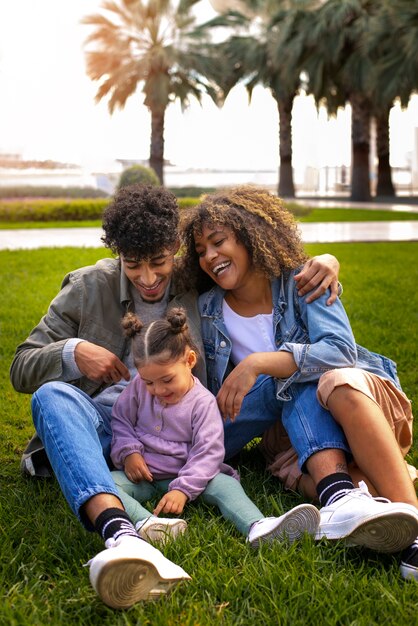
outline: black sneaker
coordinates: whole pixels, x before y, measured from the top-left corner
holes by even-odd
[[[401,558],[400,571],[403,578],[407,580],[416,580],[418,583],[418,537],[411,545],[402,552]]]
[[[53,475],[53,471],[41,440],[36,433],[28,443],[28,444],[21,458],[20,468],[23,475],[28,477],[45,478],[51,478]]]

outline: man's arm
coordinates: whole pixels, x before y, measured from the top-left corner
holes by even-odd
[[[54,380],[62,380],[63,365],[62,360],[63,347],[69,338],[74,338],[78,336],[77,308],[79,299],[68,284],[59,293],[51,303],[47,313],[33,329],[25,341],[17,347],[10,369],[10,376],[11,382],[16,391],[27,393],[33,393],[43,383]]]
[[[10,369],[10,376],[13,387],[18,391],[24,393],[32,393],[43,384],[50,381],[59,381],[70,382],[64,375],[63,351],[68,340],[77,338],[85,340],[75,346],[74,359],[79,371],[71,380],[83,376],[83,387],[89,386],[84,390],[91,394],[100,384],[114,382],[122,376],[128,379],[129,375],[126,367],[115,354],[121,347],[118,342],[124,343],[121,329],[111,332],[112,319],[120,319],[120,311],[111,311],[111,303],[106,311],[98,311],[97,307],[102,307],[101,300],[84,287],[77,284],[74,273],[65,278],[61,289],[50,305],[48,311],[24,342],[18,346]],[[110,319],[107,328],[102,327],[104,315]],[[93,303],[88,309],[86,297],[93,298]]]
[[[306,299],[306,303],[311,303],[325,293],[328,288],[330,289],[330,296],[326,302],[327,306],[332,305],[339,294],[340,288],[338,280],[340,264],[334,255],[324,254],[314,257],[307,261],[299,274],[295,275],[299,297],[309,293]]]

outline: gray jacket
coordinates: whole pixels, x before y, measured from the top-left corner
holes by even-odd
[[[81,268],[65,275],[60,291],[52,301],[46,314],[32,331],[27,339],[17,347],[10,369],[11,382],[17,392],[32,393],[45,382],[62,380],[62,350],[68,338],[81,338],[110,350],[122,360],[128,347],[128,342],[123,333],[120,320],[126,312],[133,309],[133,303],[130,295],[128,279],[122,271],[119,260],[107,258],[99,261],[94,265]],[[200,318],[197,306],[197,298],[195,292],[177,293],[175,275],[171,283],[169,307],[176,306],[183,306],[187,312],[190,331],[201,356],[194,371],[195,375],[206,385],[206,372],[200,328]],[[105,386],[84,377],[71,382],[93,397]]]

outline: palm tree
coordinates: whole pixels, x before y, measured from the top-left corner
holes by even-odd
[[[376,121],[378,168],[377,195],[395,195],[391,175],[389,156],[389,115],[394,99],[399,97],[403,106],[407,106],[412,89],[417,89],[418,77],[418,5],[405,0],[328,0],[317,9],[299,18],[299,25],[281,45],[289,51],[288,58],[297,65],[290,70],[306,71],[309,78],[308,89],[314,96],[318,104],[326,104],[329,114],[335,114],[338,108],[350,103],[352,111],[352,200],[367,200],[370,196],[369,155],[370,147],[370,123],[372,118]]]
[[[411,94],[418,89],[418,3],[407,0],[382,0],[380,12],[372,22],[369,37],[369,45],[371,49],[379,48],[379,62],[375,85],[376,91],[376,97],[380,97],[386,102],[392,102],[398,97],[403,108],[408,105]]]
[[[418,5],[408,0],[385,0],[381,5],[379,12],[372,20],[368,41],[370,51],[379,50],[379,54],[374,83],[374,101],[379,103],[379,109],[376,114],[377,132],[377,150],[379,167],[378,178],[377,195],[395,195],[392,180],[390,175],[389,152],[389,114],[392,103],[397,98],[400,102],[402,107],[407,107],[411,94],[418,89]]]
[[[376,149],[378,164],[376,195],[383,197],[394,197],[396,194],[392,179],[390,161],[390,145],[389,120],[391,105],[385,106],[381,103],[374,116],[376,124]]]
[[[250,99],[255,86],[260,84],[269,89],[278,107],[279,119],[279,150],[280,158],[278,192],[281,197],[295,197],[292,163],[292,114],[293,102],[300,86],[299,73],[288,73],[287,68],[287,60],[283,61],[282,50],[278,52],[281,29],[285,19],[293,11],[303,11],[316,4],[316,2],[301,0],[291,2],[272,0],[211,0],[215,9],[223,11],[222,16],[212,21],[212,26],[219,26],[233,29],[237,32],[221,44],[221,56],[224,61],[224,75],[220,85],[225,96],[234,85],[242,81],[245,85]]]
[[[326,104],[329,115],[335,114],[339,107],[345,106],[347,102],[351,105],[352,115],[351,135],[352,139],[352,176],[351,199],[356,200],[368,200],[370,196],[369,165],[371,104],[369,82],[372,70],[371,59],[361,44],[363,34],[367,28],[368,13],[365,7],[374,4],[365,0],[328,0],[316,9],[299,18],[299,28],[295,36],[283,42],[291,51],[289,55],[300,71],[306,71],[308,78],[308,91],[313,94],[318,105]]]
[[[137,87],[141,88],[144,95],[144,103],[151,113],[151,139],[149,165],[157,174],[163,185],[164,145],[164,125],[166,109],[175,99],[179,99],[183,108],[188,107],[190,95],[200,101],[205,92],[218,104],[220,95],[216,85],[202,73],[201,69],[207,69],[207,59],[203,57],[199,48],[192,8],[199,0],[107,0],[102,3],[101,12],[84,18],[82,22],[95,28],[86,40],[86,60],[87,74],[92,80],[100,83],[96,96],[96,102],[108,97],[108,108],[111,114],[118,107],[122,110],[128,98],[136,93]]]

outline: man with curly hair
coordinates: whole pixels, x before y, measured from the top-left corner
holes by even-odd
[[[113,607],[122,608],[166,592],[189,575],[167,559],[155,548],[139,537],[120,500],[108,466],[111,438],[110,418],[113,404],[124,387],[136,373],[129,344],[122,330],[121,319],[129,310],[138,314],[144,323],[163,317],[170,306],[182,306],[186,309],[192,337],[203,354],[196,294],[190,291],[181,293],[175,259],[179,244],[178,230],[179,212],[176,197],[166,189],[147,185],[134,185],[119,190],[105,211],[103,219],[103,243],[119,257],[102,259],[95,264],[69,273],[45,315],[23,343],[18,346],[10,370],[12,384],[18,392],[32,393],[32,413],[37,435],[30,442],[22,458],[22,471],[29,476],[45,476],[54,473],[71,509],[88,530],[96,530],[104,539],[106,548],[90,561],[90,578],[94,588],[105,603]],[[299,279],[299,289],[311,299],[320,295],[332,284],[330,304],[336,295],[338,263],[333,256],[309,260]],[[203,358],[194,371],[204,384],[207,378]]]

